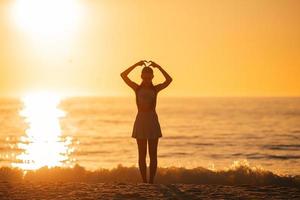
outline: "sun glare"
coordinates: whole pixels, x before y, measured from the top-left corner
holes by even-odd
[[[51,37],[55,36],[59,37],[68,36],[75,31],[77,25],[80,20],[80,17],[82,13],[82,10],[77,0],[17,0],[13,7],[12,11],[13,17],[15,21],[24,31],[29,32],[32,36],[37,37]]]
[[[18,148],[22,150],[22,153],[15,158],[19,161],[13,164],[14,167],[18,167],[24,170],[33,170],[44,166],[51,167],[67,165],[70,161],[69,156],[72,151],[70,147],[73,138],[69,137],[63,138],[61,134],[61,129],[59,119],[65,115],[63,111],[57,108],[60,102],[59,96],[48,93],[38,93],[36,94],[28,95],[23,98],[24,108],[20,113],[21,116],[25,118],[28,128],[18,144]]]

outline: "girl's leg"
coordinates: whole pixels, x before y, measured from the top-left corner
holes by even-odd
[[[137,140],[138,150],[138,154],[139,158],[138,159],[139,165],[139,169],[144,183],[147,183],[147,177],[146,173],[147,169],[146,162],[147,146],[147,139],[135,139]]]
[[[150,176],[149,183],[153,183],[157,168],[157,150],[158,142],[158,138],[156,139],[148,139],[148,143],[150,159]]]

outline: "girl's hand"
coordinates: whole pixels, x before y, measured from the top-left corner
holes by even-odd
[[[159,68],[160,66],[156,63],[154,61],[150,61],[151,63],[150,67],[151,66],[154,68]]]
[[[138,62],[134,65],[137,66],[143,66],[145,64],[145,60],[142,60]]]

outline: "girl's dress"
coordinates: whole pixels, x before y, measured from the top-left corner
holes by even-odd
[[[138,110],[135,120],[132,133],[132,137],[138,139],[155,139],[163,136],[162,135],[162,134],[160,125],[157,114],[155,108],[156,108],[157,92],[154,86],[150,87],[152,88],[147,88],[140,86],[135,90],[136,98],[136,102]]]

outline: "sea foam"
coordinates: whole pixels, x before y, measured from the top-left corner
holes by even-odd
[[[167,167],[169,168],[158,167],[156,178],[156,183],[167,184],[179,183],[190,184],[209,184],[232,185],[254,185],[259,186],[272,185],[294,187],[300,188],[300,176],[280,175],[257,166],[251,167],[247,161],[243,160],[244,161],[235,161],[229,168],[220,170],[208,169],[201,167],[191,169],[175,167]],[[79,165],[76,165],[72,168],[64,168],[58,167],[50,168],[44,167],[37,170],[25,171],[15,168],[4,167],[0,168],[0,181],[27,181],[38,182],[43,181],[82,182],[127,182],[134,183],[141,182],[140,175],[138,168],[133,166],[131,167],[127,167],[120,165],[112,169],[107,169],[101,168],[94,171],[90,171]]]

